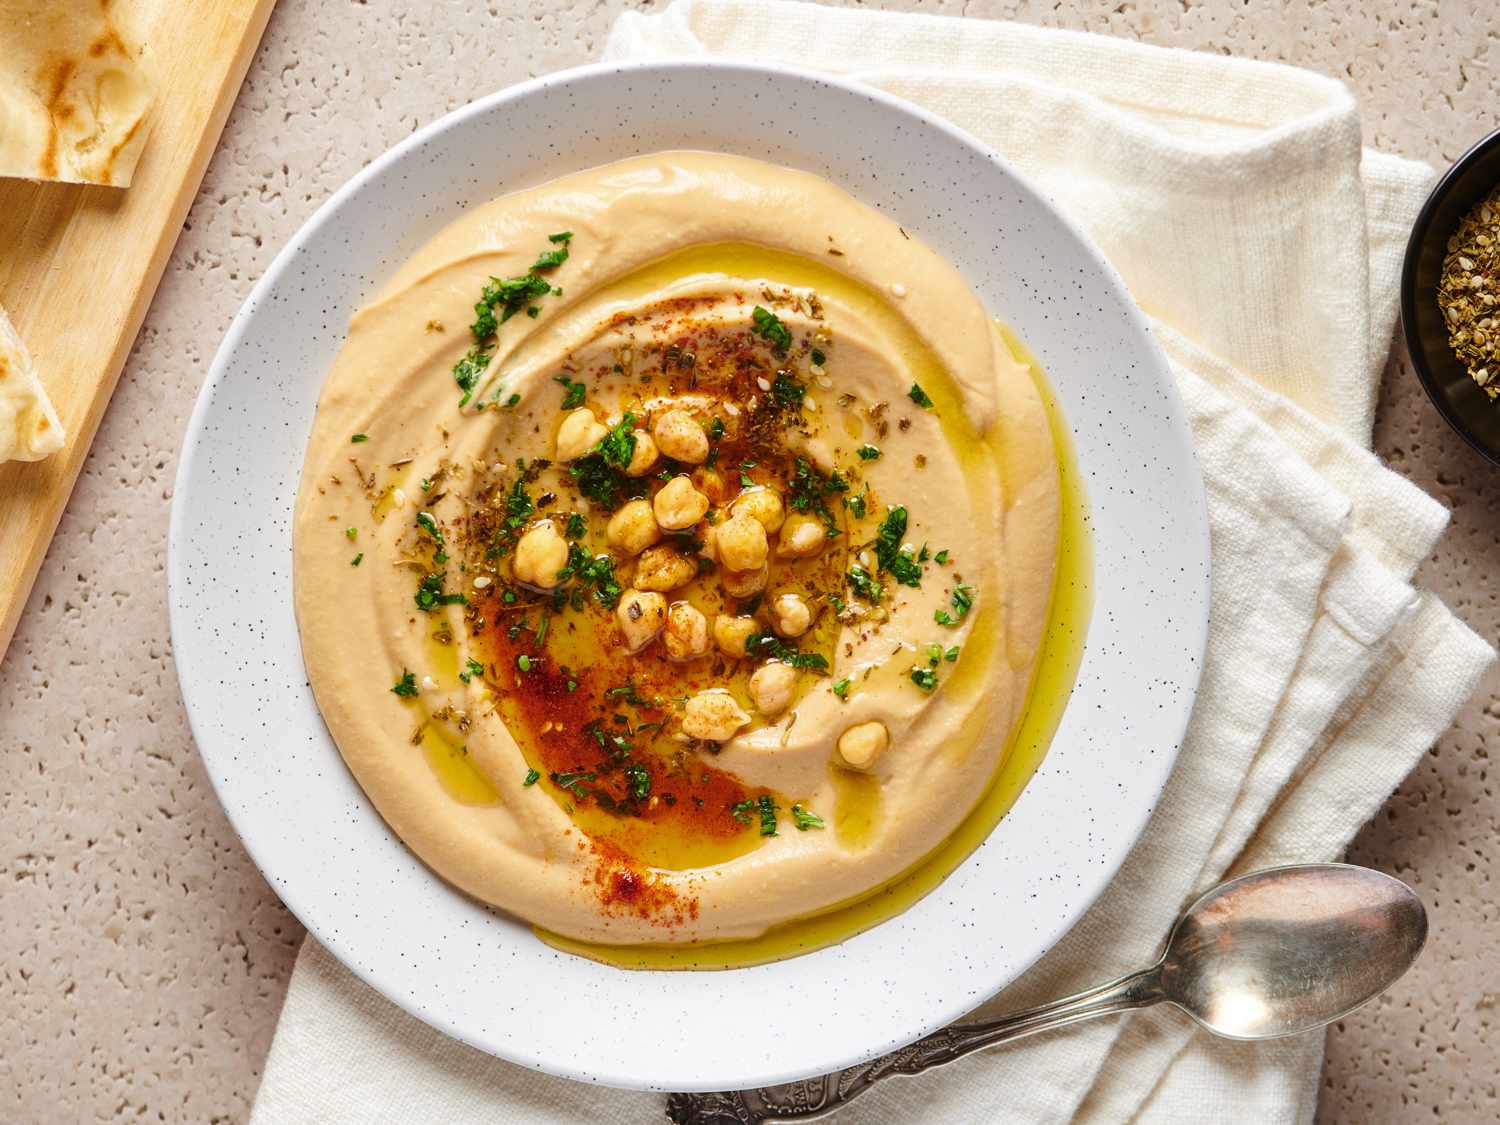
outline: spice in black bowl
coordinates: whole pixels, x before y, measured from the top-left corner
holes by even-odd
[[[1449,344],[1474,381],[1492,401],[1500,397],[1500,188],[1494,190],[1465,214],[1454,234],[1448,238],[1437,298],[1448,328]]]
[[[1500,260],[1500,131],[1496,131],[1471,148],[1437,182],[1415,221],[1407,246],[1401,284],[1401,320],[1414,368],[1438,412],[1475,450],[1500,466],[1500,398],[1494,397],[1500,378]]]

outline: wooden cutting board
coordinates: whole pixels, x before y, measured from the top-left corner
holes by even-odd
[[[8,645],[43,558],[268,19],[274,0],[120,0],[111,11],[127,37],[142,48],[142,63],[155,86],[150,131],[129,189],[0,179],[0,299],[30,351],[66,431],[66,447],[38,463],[0,463],[0,659]]]

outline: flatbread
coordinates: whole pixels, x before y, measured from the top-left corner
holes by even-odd
[[[0,307],[0,463],[10,460],[37,461],[62,447],[64,440],[64,431],[56,413],[37,375],[29,354],[4,310]]]
[[[0,175],[124,187],[130,183],[146,134],[146,114],[151,101],[151,87],[138,62],[138,52],[127,45],[108,13],[109,0],[0,0]]]

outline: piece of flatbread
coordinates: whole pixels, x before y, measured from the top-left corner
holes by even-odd
[[[56,413],[37,375],[29,354],[4,310],[0,307],[0,463],[10,460],[37,461],[62,447],[64,440],[64,431]]]
[[[0,176],[128,187],[145,139],[152,88],[138,63],[138,52],[126,44],[108,11],[111,0],[0,0]]]

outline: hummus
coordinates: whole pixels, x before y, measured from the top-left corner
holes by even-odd
[[[809,174],[726,155],[673,151],[597,168],[479,206],[430,240],[353,321],[320,397],[293,522],[296,608],[311,687],[344,760],[394,831],[438,873],[470,894],[571,939],[620,944],[745,939],[883,886],[942,844],[986,791],[1024,708],[1053,587],[1059,520],[1058,465],[1040,394],[956,271],[890,220]]]

